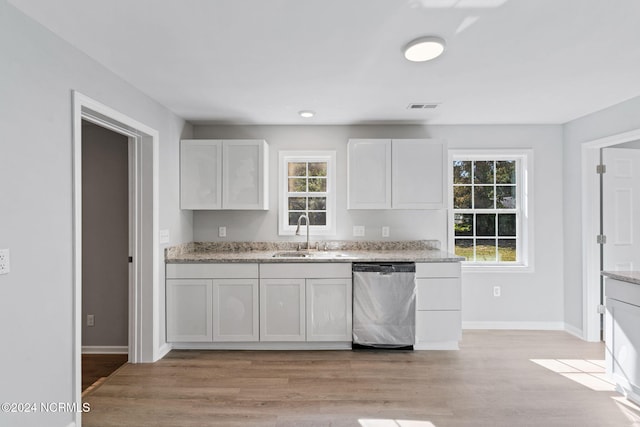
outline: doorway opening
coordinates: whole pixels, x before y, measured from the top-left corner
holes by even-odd
[[[73,400],[80,406],[82,402],[82,328],[83,322],[82,301],[83,248],[82,193],[82,121],[88,122],[124,136],[128,142],[130,194],[129,199],[129,228],[130,242],[129,255],[131,259],[128,269],[129,282],[128,291],[127,326],[128,331],[127,354],[129,363],[152,362],[160,358],[165,349],[161,349],[158,329],[160,288],[159,281],[160,254],[157,243],[158,227],[159,135],[157,131],[78,92],[73,91],[73,251],[73,347],[72,351],[73,379]],[[76,426],[81,424],[81,413],[74,413]]]

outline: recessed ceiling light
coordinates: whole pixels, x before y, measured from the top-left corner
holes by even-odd
[[[299,112],[299,115],[304,118],[310,118],[314,116],[316,114],[312,111],[308,110],[303,110]]]
[[[405,46],[404,53],[406,59],[413,62],[425,62],[436,58],[444,52],[445,46],[444,40],[438,37],[430,36],[422,37],[414,40]]]

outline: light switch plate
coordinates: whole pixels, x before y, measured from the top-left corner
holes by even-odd
[[[9,249],[0,249],[0,274],[8,274],[10,271],[10,258]]]
[[[168,229],[164,229],[159,231],[159,240],[160,244],[168,244],[170,241],[170,233]]]
[[[353,236],[356,237],[364,237],[365,235],[365,227],[363,226],[353,226]]]

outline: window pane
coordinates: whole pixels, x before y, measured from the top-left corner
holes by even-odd
[[[516,184],[516,161],[496,161],[496,182],[502,184]]]
[[[516,214],[499,214],[498,217],[498,236],[516,236]]]
[[[514,262],[517,260],[516,247],[516,239],[498,239],[498,257],[499,261],[506,262]]]
[[[306,186],[306,178],[289,178],[288,183],[288,191],[291,192],[305,192],[307,191]]]
[[[288,175],[291,176],[305,176],[307,175],[306,168],[306,163],[302,162],[291,162],[289,163],[288,164]]]
[[[455,186],[454,189],[454,197],[453,204],[455,209],[468,209],[472,208],[471,200],[472,186]]]
[[[474,183],[479,184],[494,184],[494,161],[474,161]]]
[[[289,225],[293,226],[297,226],[297,223],[298,219],[300,216],[305,214],[305,212],[289,212]],[[305,224],[304,220],[300,223],[304,225]]]
[[[301,210],[303,211],[307,209],[306,202],[306,198],[304,197],[289,197],[288,200],[288,209],[291,210]]]
[[[471,161],[453,161],[453,180],[454,184],[471,184]]]
[[[309,200],[309,210],[326,210],[326,197],[310,197]]]
[[[473,236],[473,214],[455,214],[454,219],[454,226],[455,236]]]
[[[496,261],[496,239],[476,239],[476,261],[483,261],[487,262]]]
[[[326,212],[311,212],[309,213],[310,225],[320,225],[322,226],[326,225]]]
[[[314,162],[308,164],[309,168],[309,176],[327,176],[327,163],[325,162]]]
[[[495,223],[495,214],[476,214],[476,236],[496,236]]]
[[[311,192],[326,192],[327,184],[326,186],[327,181],[326,178],[309,178],[309,187],[308,191]]]
[[[474,247],[472,239],[455,239],[455,254],[459,256],[465,257],[467,261],[474,261]]]
[[[474,186],[474,209],[494,209],[494,187],[490,186]]]
[[[516,186],[496,186],[496,207],[506,209],[512,209],[516,208]]]

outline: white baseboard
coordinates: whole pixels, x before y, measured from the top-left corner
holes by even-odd
[[[166,343],[163,345],[158,349],[157,356],[154,361],[154,362],[159,360],[161,359],[169,353],[172,349],[172,345],[168,343]]]
[[[128,346],[82,346],[82,354],[128,354]]]
[[[477,329],[500,330],[557,330],[564,331],[566,324],[563,322],[518,322],[486,321],[488,322],[480,321],[469,321],[465,322],[462,322],[462,328],[470,330]]]
[[[582,330],[577,328],[577,327],[565,323],[565,327],[564,328],[566,332],[574,336],[583,340],[585,340],[585,338]]]
[[[443,342],[435,342],[431,343],[427,342],[419,342],[414,345],[414,350],[459,350],[459,345],[457,341],[447,341]]]

